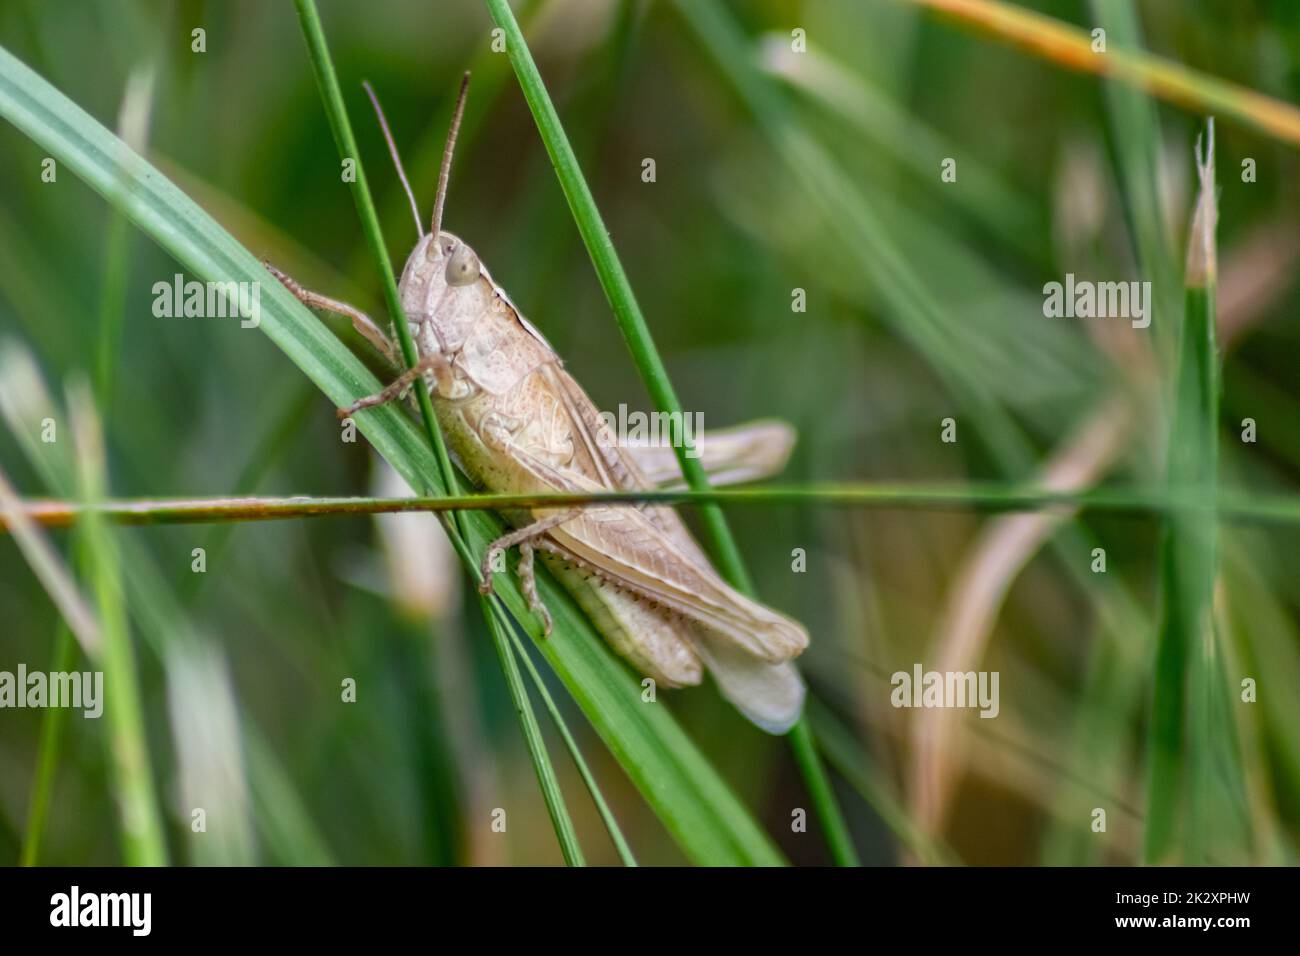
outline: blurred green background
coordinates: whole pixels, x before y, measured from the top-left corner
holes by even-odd
[[[1199,116],[1019,52],[896,0],[707,3],[707,17],[659,1],[537,0],[514,5],[684,405],[712,428],[766,416],[791,421],[801,438],[782,481],[1031,481],[1050,460],[1082,485],[1152,486],[1163,476],[1168,372],[1177,325],[1043,318],[1041,286],[1066,275],[1157,281],[1157,301],[1179,306]],[[1140,857],[1145,780],[1143,755],[1158,591],[1158,519],[1093,513],[1067,525],[946,510],[734,508],[729,515],[762,598],[808,624],[814,645],[802,659],[840,800],[865,863],[907,862],[921,844],[964,863],[1133,863]],[[153,565],[205,650],[177,661],[137,652],[151,756],[175,862],[554,864],[561,859],[483,621],[430,515],[385,524],[352,518],[120,531]],[[9,125],[0,126],[0,335],[32,351],[54,393],[79,375],[98,382],[114,496],[372,494],[386,477],[365,442],[342,443],[332,406],[264,336],[224,319],[155,319],[150,288],[179,268],[67,171],[41,182],[42,151]],[[290,3],[11,0],[0,7],[0,44],[113,129],[130,75],[151,75],[146,156],[247,246],[314,289],[383,316],[382,300]],[[445,222],[470,243],[600,406],[650,409],[506,58],[490,51],[491,19],[477,0],[319,3],[391,254],[401,263],[416,236],[360,81],[376,87],[427,218],[452,99],[462,70],[474,70]],[[1300,261],[1297,149],[1223,117],[1217,126],[1220,196],[1221,481],[1228,488],[1294,492],[1300,461],[1295,270]],[[1300,817],[1300,558],[1294,527],[1224,526],[1214,616],[1233,705],[1215,719],[1236,756],[1210,776],[1228,797],[1208,839],[1211,862],[1292,862]],[[1288,2],[1062,2],[1021,4],[1118,39],[1138,23],[1149,51],[1286,101],[1300,95],[1300,7]],[[793,863],[827,862],[816,824],[793,833],[791,811],[810,804],[786,746],[753,729],[707,686],[662,697]],[[59,864],[120,862],[101,723],[70,717],[41,860]],[[58,616],[15,547],[0,541],[0,669],[49,669]],[[681,852],[556,683],[554,689],[640,863],[680,863]],[[1001,672],[1001,717],[892,709],[889,674],[925,667]],[[42,712],[0,711],[0,862],[17,861],[26,825]],[[590,862],[618,860],[559,745],[552,750]],[[26,495],[51,494],[8,430],[0,427],[0,464]],[[190,834],[189,811],[205,794],[233,809],[203,838]],[[1241,677],[1259,681],[1259,703],[1236,702]],[[358,680],[356,704],[338,700],[342,677]],[[1239,421],[1257,420],[1258,442],[1241,443]],[[1108,808],[1107,832],[1091,832],[1092,808]],[[939,441],[943,418],[957,420],[958,442]],[[806,549],[807,573],[791,573],[791,549]],[[491,832],[492,809],[508,811],[508,833]],[[207,549],[207,573],[191,572],[193,548]],[[1107,573],[1091,573],[1093,548],[1106,549]],[[957,182],[940,181],[945,157],[957,159]],[[807,52],[791,50],[792,29],[806,30]],[[807,312],[791,311],[794,288],[807,291]],[[206,30],[206,53],[191,52],[194,28]],[[216,702],[195,717],[186,695]],[[328,323],[365,355],[345,322]],[[102,332],[120,314],[120,342]]]

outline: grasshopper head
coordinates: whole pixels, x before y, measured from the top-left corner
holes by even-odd
[[[468,244],[453,234],[443,231],[435,237],[430,234],[421,238],[409,256],[401,278],[400,289],[404,310],[413,327],[427,321],[444,351],[456,351],[471,332],[474,321],[491,303],[491,286],[478,281],[484,274],[478,256]]]
[[[419,277],[426,281],[435,280],[434,284],[458,288],[471,285],[476,282],[482,272],[479,257],[470,246],[454,234],[444,231],[439,234],[436,240],[431,234],[422,237],[408,258],[402,277],[402,282]]]

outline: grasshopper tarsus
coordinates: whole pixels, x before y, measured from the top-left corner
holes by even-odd
[[[480,577],[478,585],[479,594],[486,595],[491,594],[494,572],[492,566],[495,562],[498,554],[502,553],[503,549],[493,543],[486,551],[480,566]]]
[[[557,526],[572,517],[573,512],[565,512],[545,517],[522,529],[506,534],[490,545],[485,554],[481,564],[480,593],[486,595],[492,591],[493,567],[499,557],[517,543],[520,551],[520,559],[517,568],[521,589],[527,601],[529,609],[540,618],[543,625],[543,637],[548,637],[553,629],[553,619],[537,589],[535,569],[536,540],[544,548],[541,537],[547,529]]]
[[[520,543],[521,558],[518,567],[521,586],[528,601],[529,607],[543,622],[543,637],[549,637],[553,628],[553,620],[549,610],[541,599],[537,589],[534,560],[535,550],[531,542],[525,541]]]

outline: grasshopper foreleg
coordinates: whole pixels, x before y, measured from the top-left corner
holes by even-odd
[[[359,410],[384,404],[402,397],[415,381],[431,371],[441,378],[448,370],[448,363],[441,353],[435,352],[423,356],[415,366],[405,371],[396,379],[378,393],[361,398],[346,407],[337,409],[340,419],[347,418]]]
[[[374,346],[391,364],[397,365],[397,353],[390,339],[369,316],[347,303],[308,290],[295,280],[265,260],[261,263],[292,294],[306,306],[331,312],[345,316],[350,319],[355,330]]]
[[[305,305],[347,316],[358,333],[368,340],[392,365],[401,367],[397,352],[392,342],[371,318],[351,305],[308,290],[295,280],[264,259],[262,265],[284,285],[286,289]],[[414,380],[429,371],[434,371],[444,385],[449,375],[447,363],[441,354],[427,354],[413,369],[407,370],[394,382],[377,394],[365,397],[345,408],[338,409],[339,418],[345,418],[362,409],[386,403],[403,396]]]

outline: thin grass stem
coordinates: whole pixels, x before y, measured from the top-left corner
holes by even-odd
[[[917,6],[924,7],[983,34],[996,38],[1069,69],[1110,77],[1145,90],[1155,96],[1201,114],[1228,116],[1293,145],[1300,145],[1300,108],[1153,55],[1127,50],[1094,51],[1090,32],[1036,12],[993,0],[905,0]]]
[[[530,703],[508,634],[510,625],[502,621],[503,613],[494,608],[490,597],[482,596],[479,602],[501,664],[515,711],[523,729],[525,739],[545,802],[566,864],[570,866],[585,866],[585,860],[537,719]]]
[[[155,793],[134,650],[127,621],[120,570],[120,554],[104,520],[91,509],[83,516],[86,556],[96,602],[102,640],[98,657],[106,689],[103,702],[110,756],[111,774],[117,794],[124,861],[131,866],[166,866],[167,850],[158,800]],[[106,484],[102,434],[88,389],[74,389],[69,402],[83,498],[92,502],[102,497]]]
[[[490,15],[505,35],[506,49],[604,291],[637,368],[658,412],[681,415],[682,408],[593,196],[513,13],[505,0],[486,0]],[[788,736],[824,828],[833,859],[840,865],[857,865],[857,856],[819,759],[811,731],[801,717]],[[702,525],[723,576],[742,592],[754,595],[752,582],[723,513],[716,504],[706,504],[698,509]],[[691,453],[690,442],[683,442],[675,449],[689,488],[700,492],[711,487],[702,464]]]
[[[1146,517],[1182,512],[1216,514],[1219,520],[1239,523],[1284,526],[1300,523],[1300,498],[1293,495],[1221,491],[1209,499],[1192,490],[1175,488],[1107,488],[1077,491],[1011,485],[843,484],[768,486],[750,489],[712,488],[706,491],[678,490],[633,490],[592,493],[531,495],[487,494],[429,497],[238,497],[107,500],[92,504],[66,500],[25,499],[20,502],[21,513],[36,524],[53,528],[70,527],[86,510],[95,510],[112,522],[125,525],[212,524],[334,516],[359,516],[388,513],[487,511],[522,508],[595,507],[646,502],[668,505],[720,504],[725,506],[856,508],[897,510],[968,511],[989,514],[1058,510]],[[10,521],[0,514],[0,531],[10,530]]]
[[[497,611],[501,623],[512,640],[518,659],[522,661],[537,691],[556,726],[587,788],[624,866],[637,867],[635,858],[618,824],[564,719],[518,634],[504,613]]]

